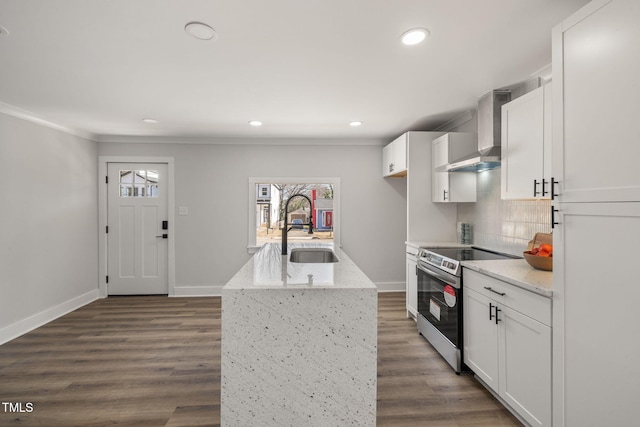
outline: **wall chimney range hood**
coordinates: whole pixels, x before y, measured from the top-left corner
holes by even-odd
[[[446,166],[445,171],[452,172],[479,172],[500,166],[501,142],[501,106],[511,100],[511,92],[507,90],[495,90],[485,95],[479,99],[477,116],[478,122],[478,150],[453,161]]]

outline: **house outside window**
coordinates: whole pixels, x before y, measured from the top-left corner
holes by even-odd
[[[291,200],[287,217],[289,242],[302,241],[308,241],[334,243],[336,235],[334,225],[336,223],[334,209],[334,196],[338,187],[339,179],[333,178],[309,182],[306,178],[297,183],[295,179],[274,179],[270,182],[266,180],[253,184],[250,178],[250,186],[255,198],[255,212],[252,216],[253,226],[249,235],[249,248],[256,248],[270,242],[280,243],[282,238],[282,228],[285,222],[284,211],[287,200],[295,194],[303,194],[313,202],[311,207],[306,198],[300,197]],[[313,233],[309,235],[309,218],[312,214],[313,220]]]

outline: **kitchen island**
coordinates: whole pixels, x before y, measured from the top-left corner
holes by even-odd
[[[222,426],[279,426],[376,425],[377,330],[377,288],[349,258],[344,252],[330,245],[340,261],[332,263],[294,263],[289,260],[290,255],[281,255],[281,245],[272,243],[266,245],[255,254],[226,285],[222,291],[221,413]],[[288,252],[301,247],[328,247],[320,244],[289,244]]]

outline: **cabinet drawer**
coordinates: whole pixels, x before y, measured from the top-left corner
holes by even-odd
[[[479,293],[503,305],[530,317],[546,325],[551,326],[551,300],[545,297],[523,289],[505,282],[465,268],[463,275],[463,285],[464,289],[470,289]]]

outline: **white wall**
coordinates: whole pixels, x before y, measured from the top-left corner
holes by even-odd
[[[0,344],[97,298],[97,143],[0,113]]]
[[[331,141],[330,145],[310,145],[307,140],[293,146],[289,140],[217,140],[210,144],[160,143],[132,143],[99,142],[98,149],[99,156],[152,156],[173,157],[175,161],[175,183],[176,207],[188,206],[189,216],[176,216],[175,232],[176,240],[176,293],[180,294],[180,287],[222,287],[250,257],[247,250],[248,228],[248,211],[256,206],[247,206],[248,177],[298,177],[305,176],[341,178],[341,237],[343,249],[371,280],[382,287],[404,282],[404,245],[406,229],[406,183],[386,180],[381,177],[382,141]]]

